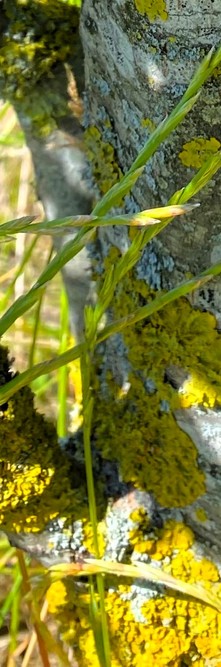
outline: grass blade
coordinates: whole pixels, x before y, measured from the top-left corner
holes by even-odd
[[[200,287],[219,273],[221,273],[221,264],[216,265],[217,273],[212,273],[214,270],[214,266],[207,274],[206,272],[197,277],[185,282],[164,294],[157,297],[151,302],[123,318],[106,326],[99,334],[98,338],[98,342],[100,342],[112,335],[120,332],[125,328],[143,320],[143,319],[147,318],[173,301]]]
[[[32,367],[34,362],[34,357],[36,345],[38,330],[40,322],[40,317],[43,300],[45,293],[46,287],[42,291],[40,296],[39,297],[35,314],[34,319],[33,325],[32,340],[29,355],[29,367]],[[53,247],[51,247],[46,261],[46,265],[47,267],[50,262],[51,258],[53,254]]]
[[[8,383],[5,385],[0,387],[0,404],[2,404],[8,400],[13,394],[23,387],[29,384],[34,380],[39,377],[49,374],[49,373],[58,369],[63,365],[67,364],[76,359],[80,357],[84,348],[84,344],[80,344],[71,348],[64,353],[53,358],[47,361],[41,362],[37,364],[16,376]]]
[[[51,581],[55,581],[68,576],[89,576],[98,572],[105,574],[109,574],[122,577],[128,577],[138,579],[142,579],[162,585],[170,589],[192,597],[202,602],[211,606],[220,612],[221,610],[221,600],[214,594],[201,586],[183,581],[166,572],[162,568],[137,561],[136,565],[132,564],[126,564],[115,561],[102,560],[91,558],[84,558],[82,561],[69,564],[60,564],[52,566],[48,571],[48,575]]]
[[[22,582],[22,577],[20,573],[21,572],[17,572],[16,577],[13,584],[0,609],[0,628],[3,626],[7,616],[9,612],[12,607],[14,598],[17,596],[18,592],[20,589]]]
[[[93,237],[93,231],[88,232],[87,230],[80,230],[76,237],[70,241],[67,242],[51,261],[41,274],[39,278],[28,293],[21,296],[15,302],[0,319],[0,336],[22,315],[34,305],[41,295],[45,287],[46,283],[52,279],[70,259],[77,255],[80,251]]]
[[[4,296],[1,301],[0,307],[1,311],[6,307],[13,293],[15,284],[17,280],[23,272],[25,267],[29,261],[31,257],[33,251],[35,247],[38,240],[37,238],[34,238],[31,242],[27,249],[25,251],[23,255],[22,260],[17,268],[8,288]]]
[[[106,214],[112,207],[116,206],[123,197],[130,192],[133,187],[138,179],[141,175],[143,171],[144,167],[139,167],[141,168],[136,169],[130,174],[126,174],[118,183],[113,185],[111,189],[103,196],[101,201],[97,204],[93,210],[93,215],[97,215],[102,216]]]
[[[67,393],[68,371],[67,365],[63,365],[59,370],[58,377],[58,408],[57,431],[59,437],[65,437],[67,433]],[[63,286],[61,294],[60,307],[60,355],[67,350],[69,333],[69,312],[67,295],[65,290]]]
[[[97,344],[105,340],[110,336],[121,331],[128,326],[144,319],[150,316],[154,313],[178,298],[187,294],[221,273],[221,264],[219,263],[200,274],[196,277],[183,283],[169,292],[158,297],[152,302],[144,306],[128,316],[106,326],[102,331],[98,333],[97,340]],[[8,383],[0,388],[0,404],[4,403],[17,391],[33,380],[47,373],[57,369],[65,363],[69,363],[75,359],[79,358],[85,348],[84,343],[71,348],[61,355],[59,355],[46,362],[38,364],[20,374]]]
[[[198,67],[187,89],[178,104],[168,117],[164,119],[151,135],[148,139],[140,153],[134,161],[126,175],[121,179],[120,183],[115,186],[115,194],[117,189],[117,185],[123,186],[126,178],[138,169],[144,166],[156,151],[159,146],[180,123],[190,110],[198,98],[200,88],[207,80],[211,75],[214,70],[221,62],[221,46],[214,52],[213,48],[205,57]],[[98,215],[103,214],[103,202],[105,202],[105,214],[112,207],[111,198],[109,208],[105,195],[92,211]]]

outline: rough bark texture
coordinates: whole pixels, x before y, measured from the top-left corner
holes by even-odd
[[[221,487],[220,452],[220,372],[221,344],[215,316],[220,314],[220,281],[194,295],[194,305],[183,298],[145,323],[111,340],[99,350],[99,372],[96,383],[96,407],[93,426],[94,465],[99,509],[100,548],[102,555],[123,561],[150,560],[181,579],[199,582],[220,594],[220,516],[219,502]],[[103,192],[128,168],[150,132],[180,98],[198,62],[209,48],[218,41],[221,12],[219,1],[129,0],[83,0],[81,31],[85,61],[86,90],[85,103],[85,139],[91,159],[95,185]],[[91,529],[88,520],[80,433],[73,443],[75,466],[65,450],[58,455],[53,434],[53,449],[46,427],[38,421],[34,443],[30,439],[34,422],[25,427],[20,405],[29,398],[20,394],[3,413],[3,434],[2,457],[7,463],[3,484],[2,521],[8,532],[19,530],[24,534],[16,538],[21,546],[49,558],[52,542],[55,559],[72,557],[72,552],[92,549]],[[163,588],[136,582],[118,587],[115,582],[108,587],[106,600],[112,647],[112,667],[138,667],[141,663],[152,667],[212,667],[219,664],[221,651],[218,616],[216,612],[178,594],[168,595]],[[220,179],[218,175],[200,197],[201,208],[185,222],[176,221],[144,251],[138,265],[117,290],[112,310],[114,316],[125,314],[153,297],[152,289],[171,287],[188,272],[195,273],[220,258],[220,221],[219,217]],[[126,211],[134,211],[167,201],[176,188],[181,187],[209,153],[220,146],[219,72],[205,88],[190,116],[156,154],[125,204]],[[65,166],[73,149],[72,164],[82,165],[83,155],[75,148],[60,151],[62,144],[60,121],[46,139],[33,137],[33,125],[20,102],[15,102],[34,156],[38,186],[49,216],[86,212],[81,199],[77,201]],[[76,654],[81,667],[98,665],[91,633],[87,626],[87,608],[74,592],[70,635],[76,646]],[[116,261],[130,244],[129,231],[115,228],[99,234],[91,255],[100,277],[103,266]],[[59,169],[62,162],[64,200],[70,196],[71,204],[64,209],[63,199],[55,198]],[[56,520],[39,539],[26,534],[41,529],[56,513]],[[5,447],[8,436],[13,443],[12,468]],[[11,379],[3,356],[4,381]],[[68,612],[63,615],[63,627],[70,623]],[[21,468],[25,478],[24,489],[20,490]],[[12,508],[12,494],[20,496]],[[53,70],[56,78],[53,85],[60,81],[57,70]],[[8,492],[8,471],[12,490]],[[31,407],[29,420],[35,419]]]

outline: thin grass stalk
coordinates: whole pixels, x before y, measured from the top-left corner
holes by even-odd
[[[35,618],[33,623],[37,637],[39,651],[42,661],[44,667],[50,667],[50,663],[48,655],[47,647],[44,640],[41,635],[38,623]],[[24,593],[29,594],[31,590],[28,573],[23,553],[21,550],[17,549],[16,551],[19,565],[22,578]],[[32,607],[30,601],[29,604],[30,610],[32,613]]]
[[[16,596],[21,586],[22,582],[22,577],[20,573],[21,572],[18,572],[14,582],[0,609],[0,628],[2,627],[5,621],[6,617],[10,610],[12,606],[14,597]]]
[[[90,340],[90,328],[93,333],[93,323],[88,316],[88,323],[86,315],[91,313],[90,308],[85,307],[86,341],[86,348],[80,358],[81,366],[82,395],[83,407],[83,433],[84,449],[85,467],[88,493],[89,513],[93,534],[93,540],[95,553],[99,555],[99,546],[97,528],[97,512],[93,473],[93,465],[91,447],[91,426],[94,400],[92,395],[91,382],[91,377],[92,359],[95,343],[94,339]],[[107,618],[105,607],[105,593],[102,575],[98,574],[96,578],[99,597],[100,615],[100,619],[95,615],[96,603],[93,581],[90,582],[91,606],[92,617],[94,621],[93,627],[95,643],[97,647],[101,667],[111,667],[110,646]]]
[[[0,310],[4,310],[6,306],[13,294],[15,284],[18,278],[23,272],[25,267],[29,261],[31,257],[33,251],[35,247],[38,240],[36,236],[31,242],[28,247],[25,251],[23,255],[23,257],[15,272],[14,276],[8,288],[7,289],[5,294],[1,301],[0,306]]]
[[[58,408],[57,431],[59,437],[65,437],[67,430],[67,402],[68,386],[67,388],[68,380],[68,369],[67,365],[63,365],[58,372]],[[69,329],[69,313],[68,300],[66,292],[63,286],[61,293],[60,306],[60,347],[59,352],[61,354],[66,351],[68,345]]]
[[[22,666],[20,667],[27,667],[29,663],[35,647],[37,640],[37,636],[35,630],[34,630],[31,635],[30,639],[28,642],[27,648],[24,657],[22,661]],[[40,613],[40,618],[43,622],[44,621],[47,614],[48,607],[48,603],[45,599]]]
[[[16,591],[16,593],[13,598],[11,612],[10,627],[9,634],[10,638],[9,647],[9,658],[13,654],[16,648],[19,628],[20,616],[20,610],[21,590],[21,586],[19,586]],[[16,565],[13,572],[14,581],[16,581],[17,576],[20,575],[20,571]]]
[[[28,293],[18,298],[16,302],[12,305],[0,319],[0,336],[7,331],[9,327],[38,301],[45,286],[63,267],[68,261],[78,254],[83,247],[93,239],[94,231],[81,230],[76,236],[74,240],[73,239],[64,244],[61,251],[52,259],[47,268],[46,267],[39,277],[39,278]]]
[[[29,358],[29,365],[30,369],[33,366],[34,362],[34,357],[36,348],[36,344],[38,331],[40,324],[41,311],[43,300],[45,293],[46,287],[42,291],[38,301],[36,309],[34,318],[34,322],[32,338],[32,342],[30,347]],[[48,256],[46,260],[46,265],[47,267],[51,259],[53,254],[53,247],[51,247],[49,251]]]

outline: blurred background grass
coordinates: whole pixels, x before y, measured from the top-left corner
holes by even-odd
[[[68,346],[69,341],[73,345],[69,334],[67,301],[64,293],[61,276],[57,275],[47,288],[41,302],[13,325],[2,338],[2,343],[8,347],[16,370],[23,370],[31,364],[46,360]],[[33,639],[33,626],[30,620],[30,610],[24,594],[21,571],[15,549],[11,548],[4,536],[0,533],[0,667],[9,667],[48,664],[40,656],[38,645]],[[8,103],[0,103],[0,223],[26,215],[36,215],[40,221],[43,217],[43,208],[37,198],[32,160],[14,110]],[[50,237],[40,237],[36,238],[31,235],[18,234],[16,238],[0,244],[0,315],[22,294],[28,290],[48,262],[49,257],[53,251]],[[64,368],[59,372],[43,376],[33,383],[32,388],[36,395],[35,404],[37,408],[57,423],[59,435],[65,435],[74,396],[70,367],[69,372]],[[44,598],[41,602],[43,617],[56,641],[57,630],[54,618],[48,617],[47,602]],[[39,575],[39,564],[25,557],[28,575]],[[63,663],[55,654],[50,655],[50,666],[55,667]],[[68,664],[75,665],[73,651],[67,650]],[[34,645],[32,653],[30,650],[31,640]],[[36,340],[33,344],[33,331],[36,335]]]
[[[0,103],[0,223],[26,215],[36,215],[40,221],[43,217],[41,202],[37,199],[32,162],[30,152],[25,144],[24,136],[18,123],[16,115],[12,107],[8,104]],[[40,309],[40,317],[38,306],[31,309],[25,316],[20,318],[3,337],[2,342],[8,346],[11,354],[15,359],[15,366],[17,370],[24,370],[28,365],[46,360],[51,357],[59,351],[61,342],[61,327],[60,312],[62,296],[62,280],[59,274],[50,284],[45,292]],[[40,237],[36,238],[31,235],[18,234],[15,240],[0,243],[0,315],[4,312],[14,300],[29,289],[45,266],[52,251],[51,237]],[[36,395],[36,405],[43,410],[47,416],[57,419],[57,373],[41,377],[35,381],[32,387]],[[69,381],[69,409],[73,398],[73,387]],[[36,344],[33,350],[33,331],[37,325],[37,337]]]

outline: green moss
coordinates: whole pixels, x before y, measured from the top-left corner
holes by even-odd
[[[144,16],[146,14],[151,22],[157,20],[155,19],[160,19],[164,21],[167,20],[168,16],[167,8],[165,0],[134,0],[137,11]]]
[[[60,90],[56,79],[58,75],[57,68],[72,58],[76,50],[79,16],[79,9],[66,3],[61,0],[35,0],[15,2],[8,0],[2,11],[0,62],[0,80],[4,97],[9,99],[17,108],[28,116],[36,132],[44,135],[52,130],[56,125],[56,119],[68,113],[68,99],[64,91]],[[64,82],[66,78],[64,70]]]
[[[198,465],[198,452],[192,440],[179,428],[173,415],[174,409],[195,404],[209,407],[221,405],[220,361],[221,357],[221,337],[217,331],[215,318],[209,313],[203,313],[193,309],[188,301],[183,298],[151,317],[150,321],[125,330],[124,337],[132,370],[129,377],[130,388],[126,395],[120,395],[113,379],[109,377],[110,395],[108,399],[108,405],[98,392],[94,425],[97,445],[106,457],[118,458],[123,481],[133,482],[137,488],[152,492],[159,503],[167,507],[181,507],[190,504],[205,492],[205,482],[204,475]],[[154,296],[143,282],[135,279],[131,273],[117,289],[113,310],[116,319],[124,316]],[[179,392],[165,381],[165,369],[172,365],[179,368],[184,368],[189,376]],[[154,390],[149,392],[148,385],[151,381]]]
[[[210,156],[218,151],[221,145],[219,141],[213,137],[209,139],[198,137],[183,145],[183,150],[179,153],[179,157],[182,163],[187,167],[200,168],[202,165]]]
[[[96,126],[91,126],[84,133],[86,149],[87,151],[88,157],[91,161],[93,174],[96,181],[102,193],[107,192],[111,186],[118,182],[122,175],[121,169],[119,168],[115,154],[115,151],[112,145],[102,140],[102,135]]]

